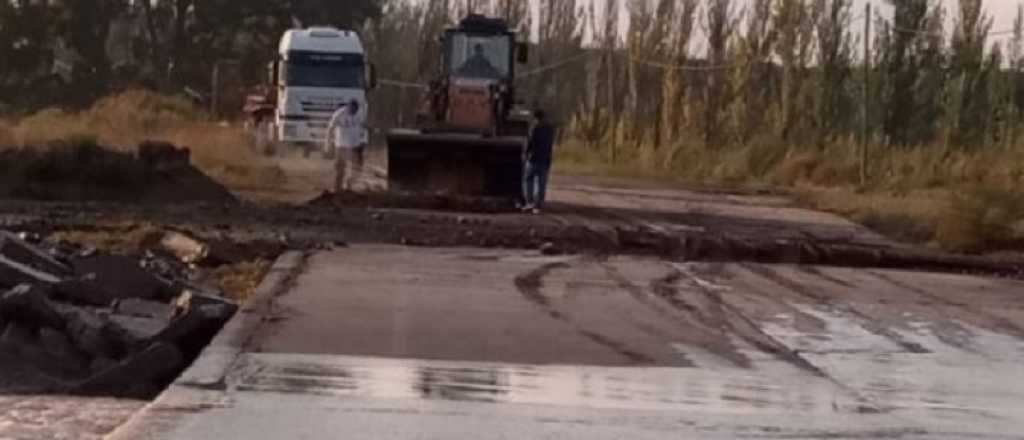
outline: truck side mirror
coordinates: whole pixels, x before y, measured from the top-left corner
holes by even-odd
[[[529,43],[525,42],[516,42],[516,48],[517,62],[521,64],[526,64],[529,60]]]
[[[377,70],[374,63],[367,63],[367,74],[368,80],[367,87],[369,90],[373,90],[377,88],[378,84]]]
[[[273,61],[267,64],[267,77],[268,83],[267,85],[272,87],[277,85],[278,81],[278,65],[276,61]]]

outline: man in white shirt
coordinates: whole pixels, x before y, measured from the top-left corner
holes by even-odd
[[[328,151],[336,151],[336,157],[335,168],[336,172],[335,191],[339,192],[352,189],[354,183],[361,175],[363,166],[366,146],[364,142],[365,120],[360,111],[360,103],[354,99],[346,104],[342,104],[332,116],[328,126],[326,143]]]

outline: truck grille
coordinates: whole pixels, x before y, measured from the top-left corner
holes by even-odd
[[[341,101],[333,102],[319,102],[304,101],[300,102],[302,110],[305,112],[320,112],[333,113],[338,107],[341,103]]]

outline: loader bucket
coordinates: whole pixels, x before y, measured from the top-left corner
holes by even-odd
[[[410,130],[393,130],[388,135],[388,172],[389,190],[403,192],[418,192],[464,196],[493,197],[514,200],[521,196],[523,166],[522,155],[526,139],[519,137],[485,137],[477,135],[423,133]]]

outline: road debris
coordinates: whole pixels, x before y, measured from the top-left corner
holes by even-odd
[[[201,261],[209,255],[209,246],[191,237],[176,231],[170,231],[161,239],[161,246],[183,262],[189,264],[193,264]]]
[[[95,251],[86,253],[72,247],[27,242],[11,232],[0,232],[0,349],[7,360],[15,360],[42,373],[47,378],[49,391],[75,394],[144,397],[152,396],[177,375],[237,309],[237,304],[213,294],[199,291],[172,262],[153,255],[141,259]]]

